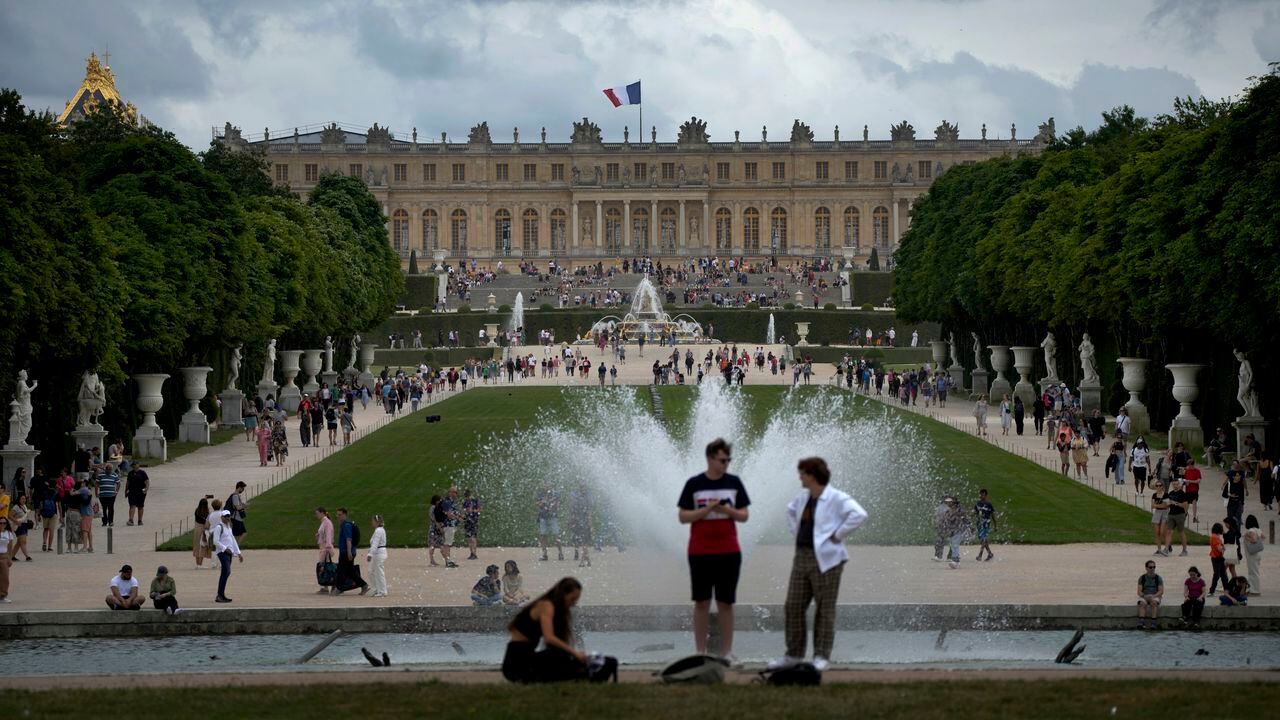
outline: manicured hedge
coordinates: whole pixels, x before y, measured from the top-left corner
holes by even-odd
[[[849,273],[852,302],[855,307],[859,307],[866,303],[870,303],[877,307],[883,305],[885,300],[892,297],[894,289],[894,274],[889,272],[858,271]]]
[[[430,274],[421,274],[419,275],[406,275],[404,293],[397,304],[410,309],[435,308],[437,293],[437,276]]]

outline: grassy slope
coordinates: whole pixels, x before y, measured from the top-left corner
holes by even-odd
[[[762,685],[666,686],[654,684],[589,685],[453,685],[437,682],[399,685],[238,687],[234,695],[249,702],[232,703],[214,715],[227,718],[258,717],[313,719],[318,711],[331,717],[414,717],[451,718],[527,719],[634,718],[674,720],[716,718],[790,718],[849,717],[854,710],[860,719],[901,718],[952,720],[958,717],[1050,717],[1062,720],[1093,718],[1265,717],[1280,699],[1280,683],[1227,683],[1179,681],[1161,684],[1155,701],[1151,682],[1072,679],[1044,682],[1012,681],[966,681],[830,684],[817,688],[781,688]],[[83,718],[87,708],[119,704],[119,690],[65,690],[38,692],[11,691],[4,698],[14,717]],[[129,718],[208,718],[210,693],[219,694],[221,689],[129,689]]]

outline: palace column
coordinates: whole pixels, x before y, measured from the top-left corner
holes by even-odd
[[[572,247],[576,250],[579,246],[579,231],[580,227],[579,214],[579,204],[577,200],[571,201],[572,229]]]
[[[701,235],[700,233],[701,243],[700,248],[706,248],[711,247],[712,229],[710,223],[710,218],[709,201],[704,199],[703,204],[703,217]]]
[[[892,236],[890,245],[895,248],[898,243],[899,233],[899,211],[898,206],[899,200],[895,197],[891,200],[892,228]]]
[[[679,200],[678,220],[679,224],[677,233],[678,253],[682,255],[687,245],[686,230],[685,200]]]
[[[603,245],[603,212],[601,200],[595,200],[596,211],[595,226],[595,245],[597,254],[599,254]]]
[[[648,234],[649,245],[646,254],[652,254],[656,246],[659,255],[663,249],[661,245],[661,227],[658,215],[658,202],[656,196],[651,199],[651,207]]]
[[[623,250],[626,252],[631,252],[632,244],[632,219],[629,199],[624,199],[623,223],[624,227],[624,246]]]

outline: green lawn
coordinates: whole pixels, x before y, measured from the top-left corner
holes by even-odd
[[[717,718],[818,718],[835,717],[932,719],[1050,717],[1059,720],[1106,718],[1224,718],[1265,717],[1280,699],[1280,684],[1198,682],[1181,679],[1160,684],[1157,692],[1148,680],[968,681],[829,684],[816,688],[787,688],[758,685],[677,686],[625,683],[617,685],[566,684],[557,686],[449,684],[435,681],[410,684],[239,686],[229,691],[216,687],[172,689],[130,688],[127,693],[130,718],[208,718],[211,696],[233,698],[214,711],[219,718],[295,718],[310,720],[318,713],[333,717],[403,717],[519,719],[633,718],[675,720]],[[66,690],[35,692],[22,690],[6,691],[4,701],[8,717],[84,718],[86,709],[120,704],[119,689],[77,690],[70,678]]]
[[[425,510],[432,494],[443,492],[451,483],[474,487],[486,503],[485,544],[527,546],[535,536],[533,515],[529,510],[542,478],[504,475],[504,463],[513,433],[526,432],[539,421],[567,428],[586,421],[584,407],[636,397],[640,412],[649,412],[648,388],[589,388],[521,387],[470,391],[437,404],[431,412],[443,416],[443,423],[425,423],[425,413],[404,417],[251,501],[245,545],[250,548],[310,547],[314,531],[313,507],[347,507],[368,534],[368,516],[381,511],[393,529],[392,545],[423,546],[426,539]],[[794,390],[773,386],[748,386],[741,389],[747,423],[742,430],[748,441],[762,437],[770,419],[787,408],[819,406],[847,414],[846,420],[896,428],[901,448],[926,456],[929,472],[915,472],[863,501],[872,512],[872,520],[854,536],[854,543],[932,543],[931,516],[938,497],[949,491],[971,504],[979,487],[988,488],[1000,514],[994,541],[1018,543],[1147,542],[1149,529],[1146,513],[938,422],[866,399],[815,385]],[[688,435],[696,388],[684,386],[660,387],[668,430],[681,444]],[[190,537],[182,536],[165,545],[165,549],[186,549]],[[765,536],[766,541],[785,541],[781,526]],[[748,487],[770,478],[747,477]]]

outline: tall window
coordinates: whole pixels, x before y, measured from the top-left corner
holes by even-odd
[[[313,163],[304,164],[304,173],[306,182],[314,183],[318,181],[318,165]]]
[[[873,211],[873,241],[874,245],[884,248],[889,246],[891,229],[890,224],[890,215],[888,209],[883,206],[878,206]]]
[[[286,164],[275,164],[275,178],[276,182],[288,183],[289,178],[289,166]]]
[[[506,163],[496,163],[495,176],[496,181],[504,182],[509,180],[509,165]]]
[[[874,179],[879,180],[888,179],[887,161],[874,161],[873,167],[874,173]]]
[[[671,180],[675,179],[675,162],[663,162],[661,165],[661,176],[663,180]]]
[[[638,253],[647,253],[649,249],[649,214],[647,210],[643,208],[636,208],[632,214],[632,241],[634,251]]]
[[[773,210],[771,214],[770,237],[770,248],[772,252],[785,254],[787,251],[787,214],[784,208],[778,207]]]
[[[815,178],[821,180],[829,179],[829,161],[819,161],[815,163]]]
[[[754,208],[747,208],[744,213],[744,222],[743,233],[744,237],[743,246],[744,251],[751,252],[759,252],[760,244],[760,220],[759,211]]]
[[[623,248],[623,221],[622,212],[616,208],[609,208],[605,213],[605,241],[606,249],[612,253],[619,253]]]
[[[530,208],[523,211],[522,226],[522,249],[525,255],[532,255],[537,253],[538,247],[539,215],[535,209]]]
[[[660,247],[663,252],[674,252],[677,240],[677,225],[676,212],[670,208],[665,208],[660,213]]]
[[[772,162],[772,179],[777,180],[782,180],[786,178],[785,167],[785,162]]]
[[[560,163],[553,163],[551,166],[551,177],[552,181],[564,181],[564,164]]]
[[[535,182],[537,179],[537,165],[533,163],[527,163],[523,165],[523,180],[526,182]]]
[[[920,160],[918,163],[917,179],[932,179],[932,166],[930,160]]]
[[[754,181],[758,180],[758,170],[756,162],[746,162],[744,165],[744,176],[747,181]]]
[[[825,207],[820,207],[815,210],[814,220],[815,236],[815,251],[829,250],[831,243],[831,214],[829,209]]]
[[[561,209],[553,209],[550,216],[551,222],[551,250],[553,254],[560,254],[565,252],[567,245],[567,216],[565,211]]]
[[[465,257],[467,252],[467,212],[461,209],[455,209],[451,214],[451,250],[453,255],[461,257]]]
[[[846,161],[844,164],[844,176],[845,180],[856,180],[858,177],[858,161]]]
[[[494,237],[495,251],[498,255],[510,255],[511,245],[512,222],[510,213],[505,209],[499,209],[495,214],[495,226]]]
[[[409,251],[409,217],[407,212],[403,209],[398,209],[393,212],[392,219],[392,232],[393,248],[402,255],[407,255]]]
[[[394,182],[401,183],[407,182],[408,178],[407,175],[407,164],[403,163],[393,164],[393,178]]]
[[[617,182],[619,179],[620,168],[619,167],[619,163],[606,163],[606,181],[613,182]]]
[[[465,182],[466,178],[465,167],[465,163],[452,163],[452,182]]]
[[[424,182],[437,182],[437,172],[435,163],[423,163],[423,178]]]
[[[633,171],[635,182],[642,182],[647,180],[647,164],[643,163],[633,163]]]
[[[349,177],[353,177],[359,179],[363,177],[363,171],[362,164],[358,163],[351,163],[349,166],[349,171],[348,173]]]
[[[433,251],[439,249],[438,233],[439,231],[439,218],[437,212],[433,209],[428,209],[423,211],[422,216],[422,242],[424,251]]]
[[[717,180],[720,181],[726,181],[730,180],[730,163],[726,162],[718,162],[716,166]]]
[[[850,206],[845,209],[843,216],[843,245],[846,247],[858,247],[860,244],[860,234],[859,230],[860,218],[859,210],[856,207]]]
[[[717,210],[715,214],[715,246],[716,250],[730,250],[732,246],[732,224],[730,209],[722,207]]]

